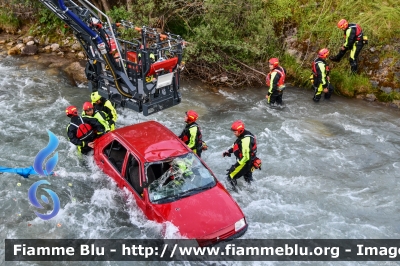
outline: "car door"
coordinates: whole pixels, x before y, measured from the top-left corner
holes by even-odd
[[[101,161],[103,165],[103,171],[117,182],[118,186],[121,187],[123,186],[124,180],[123,176],[125,168],[126,162],[127,150],[122,143],[117,140],[113,140],[103,149],[102,154],[103,159]]]
[[[125,187],[131,192],[136,201],[138,206],[145,212],[146,207],[145,206],[143,198],[144,183],[142,181],[143,172],[142,169],[143,169],[142,165],[136,157],[132,153],[128,153],[127,161],[125,165],[123,182]]]

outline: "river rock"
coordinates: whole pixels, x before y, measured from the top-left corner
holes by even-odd
[[[373,94],[367,94],[364,99],[367,101],[373,102],[374,101],[377,99],[375,95]]]
[[[18,44],[14,47],[21,50],[22,50],[23,47],[25,47],[25,44],[21,43]]]
[[[400,100],[393,100],[392,103],[394,105],[398,108],[400,108]]]
[[[74,43],[71,47],[71,49],[77,51],[81,50],[81,45],[78,43]]]
[[[15,47],[12,48],[8,50],[8,55],[18,55],[22,52],[21,51],[19,48]]]
[[[8,43],[5,45],[8,47],[14,46],[13,45],[17,43],[14,41],[12,41]]]
[[[49,45],[46,46],[42,49],[46,52],[50,52],[51,50],[51,46]]]
[[[33,40],[26,43],[27,46],[32,45],[36,44],[35,43]]]
[[[370,80],[370,82],[373,88],[378,88],[379,86],[379,82],[375,80]]]
[[[51,45],[51,50],[54,52],[58,50],[59,50],[60,46],[59,44],[55,43]]]
[[[32,36],[29,36],[25,37],[22,39],[23,43],[27,44],[27,46],[29,42],[34,40],[34,37]]]
[[[85,67],[83,66],[78,62],[73,62],[64,69],[64,70],[70,78],[74,81],[76,85],[81,84],[87,82],[87,79],[85,73]]]
[[[84,53],[83,52],[79,52],[77,55],[78,59],[84,59],[86,57]]]
[[[380,90],[387,94],[390,94],[392,92],[392,88],[390,87],[380,87]]]
[[[38,50],[37,46],[35,45],[28,45],[24,47],[21,52],[22,55],[29,55],[29,56],[37,54]]]

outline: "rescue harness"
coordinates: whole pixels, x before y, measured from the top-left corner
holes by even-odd
[[[271,74],[274,72],[276,72],[280,74],[280,78],[277,85],[278,86],[278,90],[281,91],[285,89],[285,76],[286,78],[285,71],[280,67],[276,67],[278,68],[274,68],[267,76],[266,79],[266,83],[267,87],[270,87],[271,78]]]

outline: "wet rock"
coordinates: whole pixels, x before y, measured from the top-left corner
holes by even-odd
[[[21,51],[19,48],[15,47],[12,48],[8,50],[8,55],[18,55],[22,52]]]
[[[365,96],[361,94],[357,94],[359,95],[356,95],[356,99],[364,99],[365,97]]]
[[[367,101],[373,102],[374,101],[377,99],[375,95],[373,94],[367,94],[364,99]]]
[[[74,43],[71,47],[71,49],[77,51],[82,50],[81,47],[82,46],[78,43]]]
[[[384,81],[389,74],[389,72],[388,68],[382,68],[378,70],[375,73],[376,78],[380,81]]]
[[[49,45],[46,46],[42,49],[46,52],[50,52],[51,50],[51,46]]]
[[[393,100],[392,103],[393,106],[394,104],[393,108],[395,105],[396,108],[400,108],[400,100]]]
[[[382,67],[388,67],[392,65],[394,60],[393,58],[387,58],[383,60],[382,63]]]
[[[29,37],[25,37],[22,39],[23,43],[27,44],[28,46],[28,42],[35,40],[34,39],[34,37],[32,36],[27,36]]]
[[[66,62],[60,61],[56,61],[58,62],[50,62],[48,66],[50,68],[61,68],[59,69],[65,68]]]
[[[373,65],[379,63],[380,59],[378,55],[373,55],[375,56],[372,56],[369,58],[368,63],[372,64]]]
[[[79,52],[77,56],[79,60],[80,59],[84,59],[86,57],[84,53],[83,52]]]
[[[25,44],[21,43],[18,44],[14,47],[21,50],[22,50],[23,47],[25,47]]]
[[[390,87],[381,87],[380,90],[388,94],[390,94],[392,92],[392,88]]]
[[[8,47],[10,47],[16,44],[16,42],[14,41],[12,41],[8,43],[5,45]]]
[[[370,80],[370,82],[373,88],[378,88],[379,84],[379,82],[375,80]]]
[[[37,54],[38,50],[37,46],[35,45],[28,45],[24,47],[21,52],[22,55],[27,55],[29,56]]]
[[[85,73],[85,67],[84,67],[78,62],[73,62],[64,69],[64,70],[70,78],[74,81],[76,85],[87,82],[87,79]]]
[[[55,43],[51,45],[51,50],[54,52],[59,50],[60,46],[59,44]]]

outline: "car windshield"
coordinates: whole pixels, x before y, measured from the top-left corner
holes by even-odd
[[[188,153],[188,154],[161,162],[149,165],[153,169],[161,169],[159,177],[155,172],[155,179],[149,186],[149,196],[151,202],[162,203],[174,201],[184,197],[186,197],[214,187],[216,183],[215,179],[208,169],[204,166],[197,156],[192,153]]]

